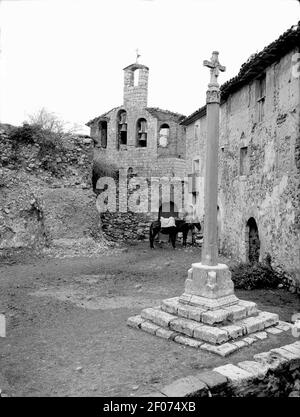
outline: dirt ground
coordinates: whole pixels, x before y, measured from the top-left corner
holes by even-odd
[[[0,269],[0,311],[7,315],[7,338],[0,338],[0,389],[11,396],[124,396],[137,395],[154,391],[178,378],[229,362],[233,363],[252,358],[253,354],[267,350],[272,347],[295,341],[290,332],[272,336],[224,359],[213,354],[182,346],[125,326],[127,318],[140,312],[142,308],[157,305],[164,298],[181,295],[188,270],[192,262],[200,261],[200,248],[172,249],[166,244],[161,248],[150,250],[147,243],[140,244],[93,257],[83,257],[59,259],[44,259],[29,258],[1,264]],[[238,297],[257,302],[260,309],[279,313],[281,320],[290,321],[293,313],[300,310],[299,297],[280,289],[264,291],[236,291]]]

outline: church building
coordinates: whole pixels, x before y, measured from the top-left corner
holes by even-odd
[[[91,136],[95,143],[95,156],[113,164],[118,168],[124,168],[129,169],[138,175],[147,177],[156,176],[184,176],[185,168],[185,155],[184,128],[180,123],[186,116],[154,107],[148,107],[148,85],[149,67],[138,63],[134,63],[124,68],[124,79],[123,104],[91,120],[87,124],[91,130]]]

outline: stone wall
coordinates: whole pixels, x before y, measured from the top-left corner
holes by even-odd
[[[148,86],[148,82],[149,68],[143,65],[137,64],[132,64],[124,69],[124,94],[123,92],[124,100],[124,104],[126,108],[134,106],[135,107],[143,108],[147,106]],[[135,75],[137,82],[135,86]]]
[[[0,250],[25,249],[32,248],[40,250],[59,241],[63,246],[63,240],[74,241],[81,238],[92,239],[101,236],[101,230],[100,217],[96,208],[96,199],[91,186],[91,175],[93,152],[92,140],[87,137],[70,137],[64,139],[64,151],[53,155],[41,151],[41,147],[37,144],[30,144],[20,143],[17,147],[9,137],[9,131],[13,128],[2,124],[0,133]]]
[[[102,213],[103,230],[106,235],[114,240],[133,240],[148,239],[150,222],[158,218],[158,213],[153,212],[150,202],[151,191],[150,184],[151,177],[184,178],[185,174],[183,127],[179,126],[178,117],[170,112],[161,112],[155,108],[150,111],[135,106],[126,107],[127,115],[127,145],[117,149],[117,114],[122,107],[114,109],[106,114],[108,127],[107,132],[107,147],[103,148],[96,145],[94,157],[99,163],[110,164],[120,170],[126,182],[125,194],[117,193],[117,212]],[[142,208],[140,213],[131,212],[129,199],[131,194],[129,182],[130,178],[125,177],[132,172],[134,177],[144,178],[145,186],[149,186],[148,195],[148,204]],[[145,118],[148,124],[147,147],[143,148],[136,147],[136,121],[141,117]],[[169,146],[160,152],[158,145],[158,132],[162,123],[168,123],[170,130]],[[99,143],[99,131],[96,123],[91,128],[91,134],[96,143]],[[144,187],[141,185],[140,192]]]
[[[253,359],[240,362],[236,365],[229,363],[210,370],[176,380],[171,384],[161,388],[156,392],[144,395],[144,397],[256,397],[300,397],[300,341],[287,345],[254,355]]]
[[[112,213],[108,212],[102,214],[101,217],[102,230],[109,238],[115,241],[124,241],[135,242],[138,240],[147,240],[149,237],[149,233],[150,225],[152,220],[151,215],[138,214],[133,212],[123,213],[118,212]]]
[[[158,207],[153,208],[150,203],[151,189],[148,190],[148,204],[139,206],[138,210],[133,210],[130,206],[134,201],[134,190],[130,190],[131,186],[125,178],[132,173],[134,177],[144,178],[139,190],[141,192],[150,185],[152,177],[184,178],[186,169],[185,162],[185,152],[184,129],[180,122],[184,116],[173,112],[152,107],[147,107],[149,67],[135,63],[124,68],[123,105],[115,108],[100,116],[88,122],[95,145],[94,158],[100,166],[109,165],[116,168],[123,179],[119,182],[123,184],[126,180],[125,189],[117,192],[117,200],[116,209],[102,214],[103,229],[107,235],[114,239],[122,239],[127,240],[148,238],[150,221],[158,218]],[[147,145],[143,147],[138,147],[137,134],[138,119],[144,118],[147,123]],[[120,114],[125,110],[126,114],[127,143],[119,145],[118,127],[120,120]],[[170,129],[166,146],[161,146],[159,133],[162,126],[167,124]],[[101,140],[103,123],[107,127],[106,134],[102,135],[108,140]],[[139,70],[139,81],[135,83],[135,75]],[[122,126],[125,130],[124,122],[126,118],[122,118]],[[162,203],[158,201],[158,206]]]
[[[270,253],[273,264],[282,265],[286,271],[300,280],[299,215],[299,188],[300,174],[296,156],[299,148],[300,102],[300,79],[293,77],[290,70],[294,51],[266,69],[266,95],[264,107],[264,117],[262,121],[258,121],[258,107],[256,91],[257,79],[228,98],[227,102],[221,106],[221,128],[220,147],[225,149],[221,152],[220,163],[220,207],[222,214],[223,232],[222,245],[223,251],[233,254],[242,260],[247,260],[249,253],[249,229],[246,222],[252,217],[257,222],[260,244],[260,260]],[[241,148],[247,148],[246,172],[241,172]]]
[[[132,168],[141,176],[177,176],[184,173],[185,166],[184,162],[180,163],[185,157],[184,129],[179,123],[185,116],[166,110],[147,106],[149,68],[144,65],[135,63],[124,68],[123,105],[115,108],[87,123],[91,130],[91,136],[95,143],[95,158],[99,158],[109,163],[113,163],[118,168]],[[140,148],[138,139],[138,119],[146,119],[147,145]],[[169,125],[169,134],[166,146],[161,146],[159,142],[159,131],[163,124]],[[107,123],[107,142],[105,147],[101,142],[101,122]],[[123,132],[127,131],[127,143],[119,144],[118,126],[121,124]],[[120,116],[122,112],[126,112],[126,118]],[[136,81],[135,76],[139,71],[139,77]],[[167,162],[162,160],[167,157]]]
[[[185,158],[183,134],[183,129],[172,114],[165,115],[164,117],[160,115],[160,119],[155,117],[145,109],[134,107],[126,108],[122,106],[112,110],[104,116],[108,118],[107,127],[107,148],[101,148],[96,145],[95,150],[95,157],[114,164],[119,168],[127,168],[132,167],[140,176],[173,175],[177,176],[184,173],[185,167],[184,158]],[[117,113],[123,109],[127,111],[127,145],[117,149]],[[143,118],[147,120],[147,147],[142,148],[136,146],[136,123],[139,118]],[[163,123],[167,123],[170,127],[170,138],[168,147],[163,149],[158,147],[158,134],[160,127]],[[99,130],[95,122],[91,128],[91,135],[97,144],[99,141]],[[163,160],[167,157],[167,161]]]
[[[205,163],[206,135],[206,119],[207,118],[203,117],[197,120],[193,123],[186,126],[186,130],[185,134],[186,140],[186,170],[187,174],[192,174],[195,170],[197,162],[194,161],[199,161],[199,168],[197,172],[198,177],[196,177],[197,184],[196,187],[197,190],[194,202],[192,198],[191,189],[189,195],[190,199],[189,203],[194,203],[196,208],[197,214],[203,222],[204,210],[204,185]]]
[[[230,95],[221,106],[220,118],[219,177],[219,214],[220,248],[226,255],[233,256],[236,260],[245,261],[249,260],[249,228],[247,224],[250,218],[254,218],[258,227],[260,246],[260,261],[270,253],[273,267],[283,268],[294,280],[300,281],[300,269],[299,184],[300,180],[299,159],[300,137],[300,78],[293,77],[291,71],[291,62],[294,50],[266,69],[266,96],[264,102],[264,115],[261,121],[257,100],[258,80],[254,80]],[[200,180],[198,203],[199,216],[203,215],[205,154],[205,135],[206,115],[186,126],[187,160],[187,172],[192,172],[193,159],[200,157]],[[195,133],[197,124],[200,124],[199,140]]]

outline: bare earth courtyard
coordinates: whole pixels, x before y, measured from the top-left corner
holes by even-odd
[[[225,358],[167,341],[133,329],[126,325],[127,318],[139,313],[142,308],[158,305],[162,299],[179,295],[183,292],[184,282],[191,264],[200,258],[200,248],[179,248],[174,251],[167,245],[150,251],[146,242],[139,244],[93,257],[82,257],[59,259],[19,259],[15,262],[5,262],[0,265],[0,304],[7,318],[7,337],[0,339],[1,353],[0,388],[10,396],[127,396],[156,392],[158,388],[184,376],[196,374],[204,370],[228,363],[234,363],[249,359],[256,353],[289,343],[293,343],[295,339],[289,331],[274,335]],[[260,309],[279,314],[281,320],[290,321],[292,315],[299,310],[299,297],[282,289],[274,290],[236,291],[237,297],[256,302]],[[229,266],[231,260],[225,260]]]

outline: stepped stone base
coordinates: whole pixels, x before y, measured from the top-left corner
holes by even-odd
[[[267,338],[269,334],[274,334],[289,330],[290,327],[288,323],[280,322],[277,314],[260,311],[254,302],[239,300],[233,305],[227,305],[222,308],[210,310],[210,308],[196,307],[192,305],[183,303],[180,296],[161,301],[161,306],[143,309],[140,315],[130,317],[127,322],[128,326],[142,330],[151,334],[189,346],[194,348],[198,348],[215,353],[222,356],[226,356],[235,351],[263,339]]]

